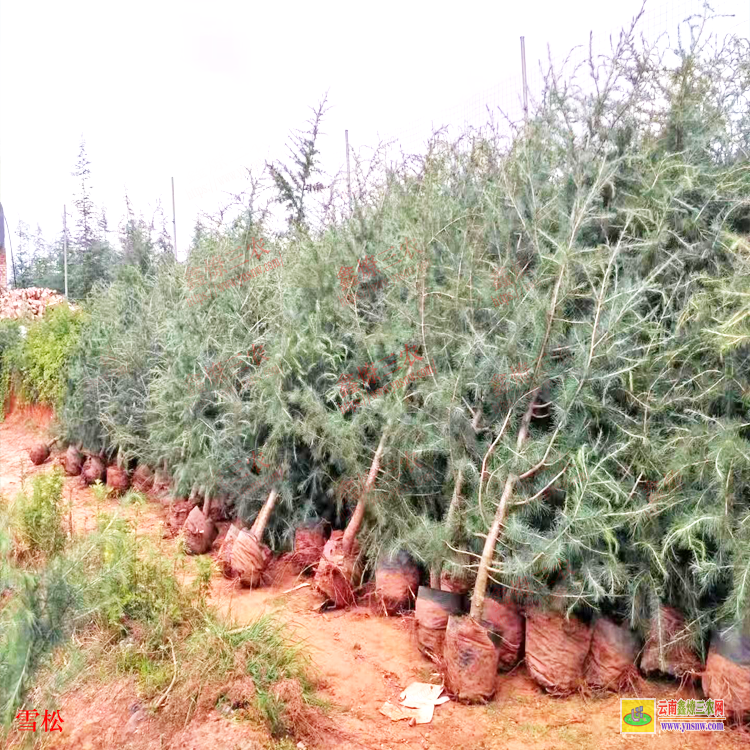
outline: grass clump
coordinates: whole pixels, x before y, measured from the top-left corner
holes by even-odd
[[[24,489],[19,493],[12,507],[10,522],[15,538],[15,551],[18,557],[53,557],[65,547],[68,537],[63,525],[65,510],[62,497],[63,471],[57,467],[54,471],[36,476],[32,482],[31,493]]]
[[[310,724],[313,683],[308,674],[308,663],[297,644],[293,644],[279,623],[267,616],[239,629],[220,619],[207,602],[211,576],[210,561],[186,559],[183,555],[166,556],[150,539],[138,535],[128,519],[100,514],[95,532],[68,542],[62,528],[62,475],[56,471],[33,478],[31,492],[21,494],[10,510],[0,504],[0,624],[0,735],[9,733],[18,709],[41,692],[55,702],[77,674],[106,682],[128,674],[135,677],[140,697],[155,712],[163,710],[164,720],[182,727],[195,715],[222,705],[241,709],[245,717],[266,727],[274,736],[297,735],[296,723]],[[68,683],[57,675],[59,663],[79,664],[78,669],[68,670]],[[186,565],[193,567],[189,585],[180,581]],[[284,696],[296,703],[288,710]],[[26,567],[18,565],[25,555]]]

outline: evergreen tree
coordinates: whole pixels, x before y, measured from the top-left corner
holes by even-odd
[[[105,283],[112,278],[114,270],[114,252],[106,237],[108,229],[106,215],[102,212],[97,219],[95,206],[91,194],[91,177],[90,164],[85,151],[85,144],[82,140],[77,163],[73,175],[79,179],[80,188],[74,203],[77,215],[76,220],[76,233],[73,246],[69,254],[69,283],[70,295],[75,299],[82,299],[90,292],[95,283],[100,282]]]
[[[313,111],[308,123],[308,130],[295,132],[291,137],[291,143],[288,147],[290,160],[288,164],[279,162],[267,165],[278,194],[277,201],[286,207],[290,229],[308,231],[310,221],[309,210],[306,200],[310,192],[324,189],[321,183],[313,184],[313,178],[321,172],[319,168],[319,152],[317,146],[322,119],[326,112],[327,94]]]
[[[23,220],[19,220],[17,228],[18,241],[15,248],[16,284],[18,288],[34,286],[35,275],[34,268],[35,252],[29,226]]]
[[[92,247],[97,237],[95,222],[95,208],[91,193],[91,187],[90,182],[91,178],[90,163],[86,154],[84,141],[82,140],[80,146],[79,154],[73,174],[79,181],[79,191],[74,203],[77,213],[76,223],[77,231],[75,242],[80,251],[84,253]]]
[[[155,254],[155,250],[151,235],[153,226],[148,226],[142,216],[136,219],[128,196],[125,195],[126,213],[120,233],[120,242],[122,249],[122,261],[127,265],[135,266],[143,273],[151,270]]]

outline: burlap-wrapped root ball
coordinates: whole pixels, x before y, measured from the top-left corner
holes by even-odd
[[[498,653],[498,668],[502,671],[507,671],[511,669],[517,664],[521,657],[524,635],[524,619],[513,602],[501,601],[492,597],[487,597],[484,604],[482,625],[490,631]]]
[[[300,570],[300,572],[313,573],[322,555],[326,540],[324,525],[322,523],[314,526],[298,528],[295,533],[293,560]]]
[[[112,490],[114,495],[120,495],[127,491],[130,485],[130,479],[127,471],[116,466],[111,466],[107,468],[106,475],[106,485]]]
[[[449,619],[445,637],[444,655],[445,667],[445,682],[448,692],[461,702],[470,703],[484,703],[494,696],[498,663],[498,652],[488,630],[469,616],[452,615]]]
[[[375,575],[376,595],[375,611],[379,613],[384,612],[390,616],[410,607],[416,596],[420,578],[420,570],[408,553],[402,551],[394,556],[381,559],[377,567]]]
[[[66,474],[72,476],[77,476],[81,474],[84,458],[83,456],[76,446],[70,445],[67,449],[62,460],[62,465]]]
[[[420,585],[418,592],[415,609],[415,618],[417,626],[417,633],[418,647],[421,653],[435,660],[441,659],[443,654],[446,628],[451,615],[464,613],[465,609],[465,601],[462,595],[435,589]]]
[[[703,691],[708,698],[724,700],[725,712],[742,721],[750,712],[750,638],[735,627],[723,633],[717,632],[713,635],[702,680]]]
[[[106,469],[104,462],[97,456],[89,456],[84,463],[81,474],[83,481],[88,485],[94,484],[97,480],[104,481]]]
[[[169,474],[165,471],[158,468],[153,477],[152,489],[153,488],[154,493],[168,495],[171,490],[171,480]]]
[[[231,561],[231,556],[233,545],[241,529],[233,523],[229,528],[219,550],[219,561],[223,575],[228,578],[236,578],[239,574],[232,568]]]
[[[472,575],[468,573],[451,573],[443,571],[440,576],[440,588],[444,591],[458,594],[465,595],[473,588],[474,581]]]
[[[686,628],[684,616],[676,609],[662,605],[652,620],[648,637],[645,645],[640,664],[641,671],[646,674],[665,673],[680,680],[685,674],[698,674],[701,670],[701,663],[694,649],[690,644],[690,638]]]
[[[151,490],[154,484],[154,475],[150,468],[145,464],[139,464],[135,470],[132,479],[132,486],[139,492],[145,493]]]
[[[45,462],[48,458],[50,454],[49,446],[45,443],[38,443],[28,450],[28,454],[30,459],[34,465],[39,465]]]
[[[185,543],[187,549],[189,553],[195,555],[204,554],[210,550],[218,534],[216,526],[211,519],[205,517],[199,507],[195,506],[191,511],[186,520],[183,528]]]
[[[532,609],[526,614],[526,663],[530,674],[535,681],[553,695],[567,695],[579,688],[584,682],[584,665],[591,645],[592,629],[586,624],[574,617],[567,619],[563,614]]]
[[[265,580],[264,574],[272,558],[272,554],[269,548],[259,541],[251,531],[243,529],[238,534],[232,545],[231,552],[231,568],[237,571],[241,584],[252,588],[260,586]]]
[[[634,633],[625,625],[621,626],[602,616],[594,623],[591,645],[584,670],[587,684],[592,687],[618,692],[630,689],[630,692],[636,692],[640,682],[639,674],[635,662],[638,651],[638,642]]]
[[[355,604],[354,589],[358,583],[359,571],[357,560],[359,552],[359,546],[355,539],[350,555],[343,552],[343,531],[338,530],[332,532],[331,536],[324,546],[323,554],[319,562],[314,581],[314,588],[334,602],[336,607],[344,607]]]

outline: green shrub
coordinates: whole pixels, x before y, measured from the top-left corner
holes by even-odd
[[[29,402],[60,406],[67,378],[67,364],[78,340],[85,315],[78,311],[74,312],[66,305],[58,305],[48,310],[43,319],[29,323],[27,335],[23,338],[8,331],[5,335],[6,349],[0,353],[3,358],[3,368],[2,372],[4,393],[12,387],[24,401]]]
[[[62,495],[63,474],[61,469],[57,468],[53,472],[36,475],[32,482],[31,495],[26,490],[19,493],[13,506],[11,522],[14,529],[19,552],[33,556],[43,555],[49,558],[55,555],[65,547],[67,536],[63,527],[64,511]]]
[[[0,404],[4,405],[9,395],[10,374],[11,370],[8,354],[21,340],[21,334],[19,321],[15,320],[0,320]],[[4,415],[4,411],[0,408],[0,420]]]

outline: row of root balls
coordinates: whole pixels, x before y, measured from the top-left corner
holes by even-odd
[[[700,678],[706,697],[724,700],[727,711],[738,718],[750,713],[750,644],[739,634],[714,635],[704,667],[695,651],[680,635],[685,632],[685,620],[679,611],[663,605],[642,648],[634,632],[602,616],[589,625],[580,619],[537,607],[521,608],[515,603],[490,596],[486,597],[481,623],[467,616],[467,583],[442,576],[440,590],[419,585],[421,571],[404,553],[381,561],[375,572],[375,611],[390,615],[405,611],[415,603],[418,650],[442,666],[447,690],[458,700],[469,703],[487,702],[495,694],[498,673],[512,670],[524,657],[530,676],[550,694],[564,696],[584,687],[637,694],[642,685],[641,674]],[[297,529],[292,560],[304,572],[315,573],[314,587],[339,607],[355,604],[354,586],[361,574],[359,547],[355,542],[348,554],[343,549],[343,531],[333,531],[327,539],[323,524]],[[217,554],[223,575],[251,588],[267,584],[267,572],[273,553],[253,532],[234,523],[230,526]],[[116,466],[108,466],[96,455],[83,456],[73,445],[58,459],[68,475],[80,475],[87,485],[100,479],[119,494],[131,487],[146,493],[155,486],[155,476],[146,465],[139,465],[132,475]],[[187,551],[192,554],[209,553],[218,535],[217,525],[196,506],[189,512],[182,531]],[[49,458],[50,446],[42,443],[29,450],[30,459],[38,466]]]
[[[511,670],[524,656],[530,676],[551,695],[564,696],[584,687],[636,694],[644,692],[641,675],[667,675],[677,679],[701,678],[703,691],[708,698],[724,700],[727,711],[739,718],[750,712],[750,663],[746,647],[738,659],[740,638],[714,636],[705,667],[693,648],[679,637],[685,630],[685,622],[681,612],[663,605],[641,649],[635,632],[604,617],[599,617],[590,625],[575,617],[567,618],[558,612],[531,607],[524,611],[514,603],[490,597],[486,599],[481,624],[464,614],[466,598],[459,594],[420,587],[416,605],[417,637],[420,651],[442,664],[447,690],[460,701],[471,703],[485,702],[491,699],[497,687],[497,672]]]
[[[55,460],[63,467],[66,474],[70,476],[81,476],[83,482],[87,485],[91,485],[98,481],[104,482],[116,494],[121,494],[129,489],[131,482],[129,472],[115,465],[107,467],[103,459],[96,455],[85,455],[72,445]],[[33,464],[40,465],[47,461],[50,456],[50,445],[42,442],[35,445],[29,450],[29,457]]]

